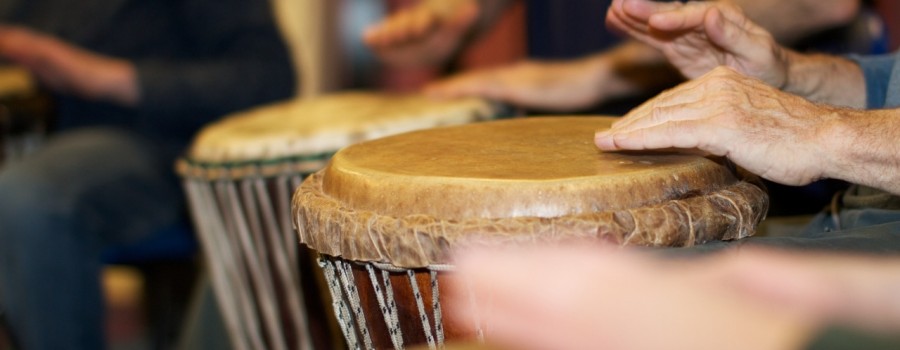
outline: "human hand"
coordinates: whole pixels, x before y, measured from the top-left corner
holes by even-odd
[[[107,101],[125,106],[135,106],[140,99],[134,66],[129,61],[96,54],[48,36],[20,27],[0,26],[0,57],[7,59],[28,69],[47,87],[57,92],[71,94],[87,99]]]
[[[753,298],[707,274],[693,265],[657,260],[635,252],[574,245],[570,246],[469,252],[459,257],[448,304],[464,325],[483,328],[487,342],[515,349],[798,349],[808,340],[818,323],[795,310],[778,308]]]
[[[875,333],[896,333],[900,326],[900,302],[896,301],[895,292],[900,280],[896,277],[900,271],[900,259],[885,257],[828,253],[812,253],[751,247],[745,247],[735,254],[721,254],[686,263],[685,270],[734,289],[748,298],[755,299],[779,309],[794,311],[828,324],[838,325]]]
[[[690,79],[699,77],[718,66],[724,65],[761,80],[774,87],[782,88],[787,82],[789,60],[786,51],[776,43],[771,34],[748,19],[737,6],[726,1],[681,3],[677,2],[660,3],[647,0],[614,0],[607,13],[607,24],[612,28],[624,31],[632,37],[660,50],[680,72]]]
[[[364,42],[387,64],[398,66],[426,66],[443,64],[458,50],[465,37],[478,19],[480,10],[477,0],[426,0],[413,7],[399,11],[375,26],[368,28],[363,35]]]
[[[602,150],[637,150],[671,148],[699,149],[712,154],[726,157],[747,170],[772,181],[788,185],[803,185],[822,178],[832,170],[843,166],[836,163],[834,156],[838,154],[840,135],[832,135],[832,127],[840,116],[836,107],[814,104],[798,96],[786,93],[725,67],[720,67],[701,77],[665,92],[636,108],[615,123],[610,130],[597,132],[594,143]]]
[[[586,59],[572,62],[548,62],[526,61],[507,66],[468,72],[431,84],[424,89],[428,95],[440,98],[454,98],[468,96],[475,96],[487,98],[526,108],[538,109],[548,111],[570,111],[590,107],[613,95],[619,94],[627,89],[612,81],[606,82],[611,69],[610,65],[603,59]]]

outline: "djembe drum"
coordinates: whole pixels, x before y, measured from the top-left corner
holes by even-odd
[[[276,104],[231,116],[207,127],[197,136],[187,156],[178,162],[178,171],[183,178],[192,213],[207,260],[215,293],[234,344],[238,349],[255,349],[332,348],[327,339],[315,337],[327,332],[307,317],[321,307],[321,299],[303,295],[316,292],[316,288],[300,288],[315,281],[301,270],[314,268],[314,262],[304,264],[304,251],[298,248],[290,217],[290,195],[306,175],[322,168],[335,151],[354,142],[417,129],[472,122],[493,118],[498,112],[494,105],[478,99],[435,102],[420,96],[370,94],[358,92]]]
[[[419,131],[353,145],[336,153],[327,167],[308,178],[294,194],[293,210],[300,241],[321,254],[320,262],[328,281],[337,318],[351,348],[379,349],[426,343],[432,349],[447,340],[471,340],[481,333],[469,334],[444,321],[448,310],[441,309],[441,281],[450,278],[449,251],[476,245],[503,245],[590,239],[644,246],[685,246],[721,239],[738,239],[752,234],[767,210],[768,200],[764,190],[721,162],[678,152],[604,153],[593,146],[593,132],[610,127],[610,118],[584,117],[579,118],[536,118],[501,121]]]

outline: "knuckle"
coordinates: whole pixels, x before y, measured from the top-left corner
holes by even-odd
[[[654,124],[663,122],[665,119],[665,113],[666,115],[664,108],[656,106],[653,106],[650,115],[650,121],[654,123]]]

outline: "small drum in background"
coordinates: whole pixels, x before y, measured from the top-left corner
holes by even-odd
[[[472,246],[546,243],[577,239],[590,239],[640,246],[687,246],[713,240],[742,238],[752,234],[765,213],[769,202],[765,191],[753,181],[747,181],[729,166],[700,156],[674,152],[607,153],[597,150],[592,141],[595,130],[608,128],[613,119],[600,117],[560,117],[519,119],[424,130],[356,144],[336,153],[327,168],[307,178],[293,197],[294,220],[301,242],[317,251],[334,301],[335,314],[351,348],[373,349],[398,348],[423,344],[435,349],[446,341],[469,341],[480,337],[481,331],[471,334],[448,321],[451,310],[441,308],[442,281],[452,277],[449,255],[452,250]]]
[[[44,139],[52,115],[55,109],[53,100],[50,96],[39,89],[28,71],[16,67],[0,66],[0,169],[7,163],[16,161],[37,149]]]
[[[305,250],[300,248],[291,224],[290,195],[306,175],[321,169],[336,150],[356,142],[417,129],[474,122],[493,118],[499,114],[496,106],[481,99],[434,101],[421,96],[352,92],[318,98],[280,103],[233,115],[203,129],[196,138],[187,156],[178,162],[178,172],[183,178],[192,213],[207,260],[213,286],[233,343],[237,349],[331,349],[326,325],[313,315],[326,314],[320,298],[303,294],[317,293],[314,276],[304,270],[320,271],[311,259],[305,264]]]

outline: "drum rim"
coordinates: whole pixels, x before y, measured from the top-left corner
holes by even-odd
[[[221,179],[238,179],[262,176],[268,177],[301,173],[306,174],[312,173],[321,169],[328,163],[335,152],[328,152],[312,155],[301,155],[271,159],[265,159],[250,161],[222,162],[215,162],[194,160],[186,156],[179,158],[175,163],[176,173],[185,178],[210,180]]]
[[[296,191],[292,200],[293,220],[300,242],[323,254],[352,260],[390,264],[399,268],[421,268],[433,265],[447,265],[450,261],[450,250],[470,246],[562,241],[576,239],[612,240],[623,245],[658,246],[688,246],[715,240],[732,240],[751,236],[768,209],[768,198],[763,188],[751,178],[733,183],[706,193],[695,193],[685,197],[668,200],[646,207],[551,217],[477,218],[459,220],[448,220],[425,215],[411,215],[396,217],[347,207],[321,190],[325,169],[309,176]],[[660,218],[667,220],[683,219],[687,222],[678,225],[652,226]],[[538,226],[551,227],[549,235],[545,230],[532,230],[531,234],[521,233],[524,228],[534,228]],[[621,221],[625,216],[630,218],[632,227],[626,227]],[[426,228],[438,229],[429,232]]]
[[[184,157],[194,163],[226,164],[231,163],[257,163],[264,159],[274,162],[306,157],[331,156],[339,150],[356,143],[397,134],[448,125],[455,125],[510,118],[519,115],[518,111],[506,104],[488,99],[476,97],[467,97],[452,101],[438,102],[443,106],[454,106],[441,114],[423,113],[418,116],[410,115],[395,119],[378,120],[371,124],[374,128],[357,130],[353,133],[375,132],[383,125],[399,122],[403,123],[411,121],[430,120],[435,124],[424,127],[420,126],[391,132],[380,136],[368,137],[331,144],[303,149],[297,149],[277,147],[268,144],[260,148],[269,152],[270,157],[266,158],[266,152],[254,152],[250,154],[222,145],[222,141],[212,141],[205,139],[209,134],[220,135],[234,128],[233,122],[256,118],[265,111],[289,106],[320,103],[324,101],[341,101],[348,98],[352,99],[360,97],[385,101],[411,99],[428,99],[421,94],[409,93],[391,93],[355,90],[348,90],[320,96],[310,99],[289,99],[270,103],[225,115],[216,121],[208,124],[198,131]],[[301,138],[316,138],[319,132],[343,132],[343,130],[327,127],[319,131]],[[332,118],[336,115],[315,115],[316,118]],[[291,114],[290,118],[295,118],[298,114]]]

